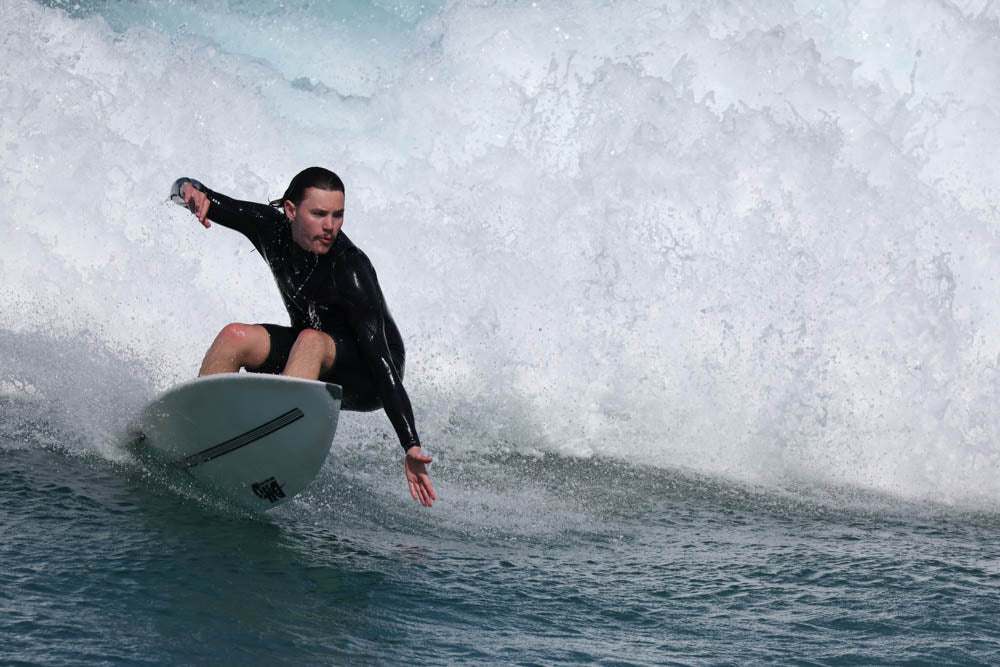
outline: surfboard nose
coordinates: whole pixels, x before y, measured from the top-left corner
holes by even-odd
[[[288,500],[304,489],[315,477],[326,460],[337,426],[342,389],[339,385],[275,375],[226,373],[206,376],[191,380],[166,391],[144,408],[137,421],[140,430],[148,436],[139,451],[149,451],[166,463],[185,470],[205,486],[239,503],[255,509],[268,509]]]

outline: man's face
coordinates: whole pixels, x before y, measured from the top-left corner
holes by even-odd
[[[299,246],[308,251],[322,255],[328,252],[343,225],[345,196],[343,192],[329,191],[316,188],[307,188],[298,207],[291,202],[286,202],[285,211],[292,224],[292,238]]]

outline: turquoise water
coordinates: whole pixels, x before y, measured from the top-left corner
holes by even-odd
[[[254,660],[294,663],[572,663],[635,664],[753,662],[986,664],[1000,652],[996,621],[1000,576],[996,545],[1000,524],[995,514],[963,513],[816,488],[792,493],[735,486],[704,478],[598,460],[492,458],[482,467],[508,471],[520,480],[517,491],[442,464],[443,505],[457,488],[472,495],[482,485],[517,496],[508,515],[481,524],[451,515],[484,512],[474,501],[452,511],[413,513],[390,488],[398,471],[387,460],[350,460],[365,473],[355,476],[329,466],[302,499],[261,519],[196,504],[159,485],[140,469],[30,446],[5,450],[0,458],[4,479],[2,606],[5,662],[231,663]],[[550,497],[558,518],[525,509]]]
[[[843,2],[350,2],[75,2],[7,0],[0,5],[0,193],[0,663],[214,664],[253,660],[294,663],[538,664],[871,663],[993,664],[998,661],[1000,494],[1000,285],[997,281],[1000,11],[989,2]],[[267,267],[235,233],[201,228],[165,198],[172,179],[185,174],[236,197],[262,201],[278,196],[294,173],[312,163],[333,167],[347,182],[346,231],[371,256],[408,348],[407,385],[440,500],[430,509],[409,499],[390,425],[382,414],[344,414],[329,458],[315,483],[294,501],[259,517],[229,507],[177,475],[143,464],[125,445],[129,421],[157,392],[193,376],[213,335],[229,321],[285,321]]]

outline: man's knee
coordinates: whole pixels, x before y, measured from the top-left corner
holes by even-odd
[[[298,335],[296,342],[296,347],[301,347],[315,354],[321,355],[325,366],[329,366],[333,363],[336,353],[336,346],[334,340],[329,335],[314,329],[304,329]]]
[[[270,344],[268,332],[259,325],[250,325],[242,323],[230,323],[223,328],[216,337],[216,345],[228,350],[240,364],[253,368],[263,363],[269,352]]]
[[[241,346],[247,344],[249,336],[249,325],[241,323],[230,323],[223,328],[217,336],[217,340],[230,345]]]

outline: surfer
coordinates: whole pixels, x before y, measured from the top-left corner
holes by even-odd
[[[310,167],[295,175],[281,199],[264,204],[235,200],[213,191],[191,178],[179,178],[172,186],[170,199],[188,208],[207,229],[212,221],[244,234],[270,266],[292,325],[230,323],[219,332],[204,358],[199,375],[240,371],[279,374],[334,383],[343,386],[343,410],[368,411],[382,408],[389,418],[405,452],[405,472],[412,497],[428,507],[436,497],[425,466],[433,460],[422,453],[408,397],[402,383],[406,355],[400,333],[388,310],[375,271],[368,257],[340,230],[344,222],[345,188],[337,174],[320,167]]]

